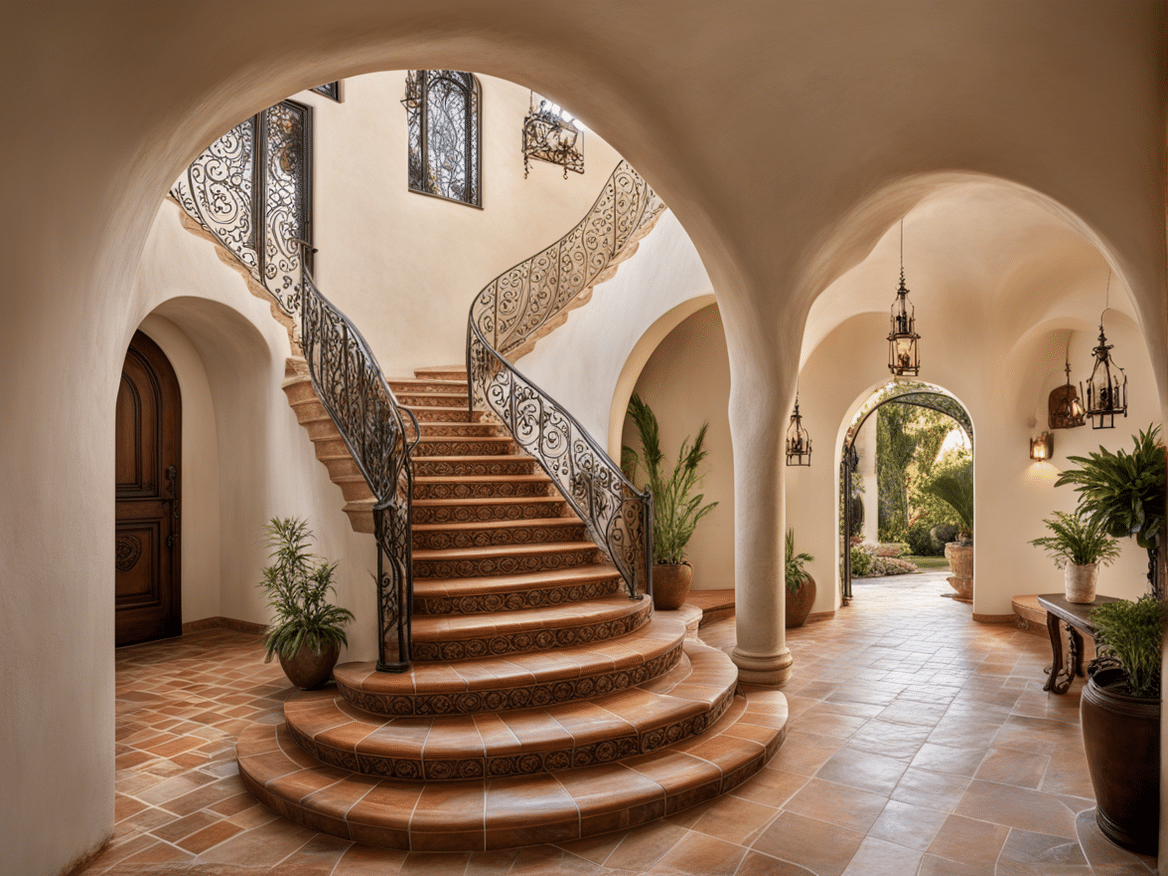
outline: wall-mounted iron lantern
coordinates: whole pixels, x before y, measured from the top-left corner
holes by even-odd
[[[1037,461],[1049,461],[1053,455],[1053,436],[1048,432],[1043,432],[1037,437],[1030,439],[1030,459]]]
[[[1068,340],[1065,367],[1066,380],[1065,384],[1052,390],[1048,398],[1048,425],[1050,429],[1069,429],[1085,425],[1085,413],[1078,396],[1078,392],[1070,379],[1069,350],[1069,338]]]
[[[583,136],[573,121],[547,100],[542,98],[538,110],[534,106],[534,93],[530,98],[528,115],[524,118],[522,147],[526,178],[529,172],[529,162],[532,158],[563,166],[565,180],[569,171],[584,174]]]

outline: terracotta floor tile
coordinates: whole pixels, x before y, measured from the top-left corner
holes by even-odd
[[[890,795],[892,799],[941,811],[951,812],[960,801],[971,780],[965,778],[909,767],[902,776],[899,782]]]
[[[776,806],[768,806],[732,796],[728,799],[718,800],[716,806],[712,806],[691,825],[691,830],[735,843],[744,844],[746,840],[776,817],[779,811]]]
[[[744,848],[734,843],[697,833],[690,832],[664,854],[648,873],[656,871],[677,876],[734,876],[746,852]]]
[[[1050,796],[1037,791],[974,779],[954,811],[957,814],[1031,831],[1070,838],[1075,838],[1074,821],[1075,815],[1063,804]]]
[[[816,777],[882,795],[887,797],[898,784],[909,766],[905,760],[873,753],[867,750],[854,748],[848,745],[835,754],[816,772]]]
[[[901,876],[915,872],[922,856],[922,852],[874,837],[868,836],[863,841],[844,872],[844,876]]]
[[[736,876],[817,876],[813,872],[801,866],[753,850],[747,852],[743,859]]]
[[[972,777],[984,759],[988,749],[984,748],[962,748],[925,742],[911,762],[911,766],[936,772]]]
[[[787,811],[835,824],[864,834],[874,823],[889,801],[886,796],[814,778],[783,807]]]
[[[929,854],[964,863],[994,865],[1010,831],[1005,826],[956,815],[949,815],[928,850]]]
[[[731,793],[734,797],[742,798],[757,803],[780,808],[809,781],[808,777],[786,772],[773,768],[774,759],[770,765],[734,789]]]
[[[194,854],[199,854],[240,832],[242,828],[227,821],[219,821],[176,842],[179,847]]]
[[[840,876],[863,841],[864,834],[790,812],[783,812],[767,827],[753,844],[753,849],[807,868],[818,876]]]
[[[946,813],[890,799],[868,832],[868,836],[883,839],[908,848],[924,851],[928,849],[948,817]]]
[[[1038,788],[1044,776],[1051,758],[1044,755],[1021,752],[1005,749],[991,749],[975,774],[974,778],[1033,789]]]

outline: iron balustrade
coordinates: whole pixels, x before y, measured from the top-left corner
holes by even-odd
[[[336,425],[359,470],[374,495],[373,516],[378,555],[377,577],[379,638],[378,670],[402,671],[410,667],[412,590],[412,452],[421,436],[415,415],[399,406],[367,342],[349,319],[318,290],[311,276],[310,220],[311,145],[308,109],[287,100],[237,126],[205,149],[170,192],[183,209],[230,252],[288,315],[300,317],[300,343],[316,395]]]
[[[570,412],[517,370],[505,356],[528,345],[608,272],[652,226],[665,206],[630,164],[621,160],[585,218],[556,243],[497,277],[474,298],[468,318],[467,369],[471,390],[469,406],[484,405],[504,424],[520,447],[534,457],[587,528],[590,538],[608,554],[635,600],[652,593],[652,497],[649,491],[639,492]]]

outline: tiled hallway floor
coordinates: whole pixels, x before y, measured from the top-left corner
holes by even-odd
[[[786,688],[792,717],[787,741],[769,767],[725,797],[644,828],[566,844],[497,852],[415,854],[359,846],[305,829],[270,812],[251,798],[235,773],[234,738],[250,722],[280,722],[282,699],[291,693],[277,664],[264,665],[258,638],[217,629],[176,640],[121,650],[117,657],[116,837],[82,873],[350,876],[401,874],[700,874],[704,876],[869,876],[917,874],[924,876],[1080,876],[1149,876],[1156,862],[1119,851],[1097,834],[1078,724],[1079,681],[1062,698],[1041,691],[1050,650],[1047,640],[1004,625],[975,624],[967,606],[947,598],[943,572],[855,582],[855,601],[832,620],[789,632],[795,674]],[[703,627],[702,637],[720,648],[734,645],[733,618]]]

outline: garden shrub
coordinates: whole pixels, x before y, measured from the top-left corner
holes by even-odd
[[[911,526],[905,537],[912,555],[921,556],[933,556],[938,555],[943,551],[938,549],[932,536],[929,524],[923,521],[918,521]]]
[[[850,548],[851,560],[851,569],[853,577],[862,577],[867,576],[871,567],[873,558],[860,546],[854,546]]]
[[[931,531],[932,538],[940,545],[938,555],[943,554],[945,544],[956,540],[960,529],[959,525],[955,523],[942,523],[934,527]]]

